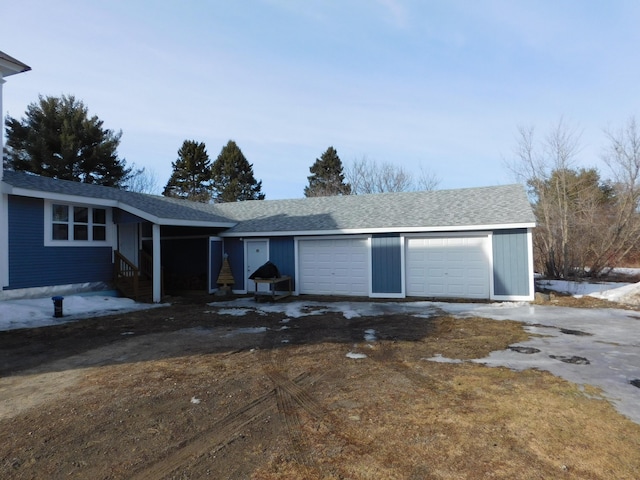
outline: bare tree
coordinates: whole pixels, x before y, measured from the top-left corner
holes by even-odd
[[[538,265],[547,275],[568,278],[572,266],[569,260],[571,232],[570,225],[570,212],[571,200],[569,178],[574,166],[576,157],[580,150],[580,141],[581,133],[565,124],[561,118],[558,123],[540,143],[536,141],[533,127],[519,127],[514,161],[510,167],[518,179],[528,185],[538,223],[534,236],[534,248],[537,254]]]
[[[359,160],[354,160],[345,170],[345,176],[351,187],[351,194],[363,194],[420,190],[433,190],[438,185],[439,181],[434,175],[427,174],[423,169],[422,174],[416,181],[411,173],[401,166],[395,165],[389,162],[383,162],[379,163],[375,160],[371,161],[364,156]]]
[[[566,278],[576,274],[598,276],[607,272],[633,250],[640,233],[640,221],[638,210],[640,195],[640,133],[633,117],[622,129],[605,131],[609,143],[602,156],[610,171],[612,179],[603,181],[595,168],[575,168],[575,160],[580,150],[580,134],[562,121],[540,142],[535,141],[533,128],[518,128],[519,135],[512,170],[528,185],[538,225],[534,233],[536,267],[549,276]]]
[[[640,132],[635,118],[631,117],[627,121],[625,126],[615,130],[609,129],[605,131],[609,144],[601,156],[610,169],[612,176],[612,187],[615,200],[615,209],[608,213],[606,220],[606,228],[600,230],[607,235],[601,239],[601,251],[597,259],[597,265],[605,268],[613,266],[635,248],[637,240],[640,235],[640,220],[638,210],[640,195]]]
[[[139,169],[135,169],[135,163],[132,167],[133,172],[127,180],[127,190],[140,193],[153,194],[157,193],[158,189],[158,180],[155,171],[147,169],[146,167]]]
[[[420,176],[416,179],[415,184],[415,189],[418,190],[431,191],[436,189],[440,183],[440,179],[435,173],[427,171],[421,166],[420,169]]]

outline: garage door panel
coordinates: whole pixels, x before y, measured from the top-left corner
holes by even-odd
[[[366,239],[329,239],[325,240],[299,240],[299,287],[300,293],[319,294],[368,295],[368,244]]]
[[[477,236],[473,237],[451,237],[411,238],[407,239],[406,257],[407,285],[407,295],[412,296],[457,297],[464,298],[489,298],[489,260],[485,252],[487,248],[489,240],[488,236]]]

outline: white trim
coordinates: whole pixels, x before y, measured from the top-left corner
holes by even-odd
[[[244,270],[243,274],[244,280],[244,284],[243,288],[240,292],[245,294],[250,293],[248,287],[248,283],[249,279],[248,277],[252,274],[247,270],[248,264],[248,250],[250,242],[254,242],[265,241],[267,250],[267,262],[270,258],[270,238],[251,238],[251,239],[243,241],[243,260]]]
[[[532,301],[535,299],[528,296],[512,295],[497,295],[491,298],[492,301],[520,301],[525,302]]]
[[[533,228],[528,228],[527,231],[528,257],[529,279],[529,296],[525,299],[532,302],[535,298],[535,278],[533,248]]]
[[[404,238],[423,238],[427,237],[432,238],[441,238],[464,237],[486,237],[493,233],[490,231],[474,231],[472,232],[438,232],[410,233],[404,235]]]
[[[233,228],[238,222],[216,222],[195,220],[166,218],[157,216],[141,210],[121,201],[76,195],[62,194],[50,192],[45,192],[17,187],[13,187],[5,182],[3,183],[6,187],[2,190],[11,195],[24,196],[34,198],[40,198],[60,202],[118,208],[141,218],[153,224],[172,226],[217,227],[224,228]]]
[[[488,237],[488,245],[489,253],[488,251],[489,269],[489,300],[495,300],[494,287],[495,276],[494,267],[494,253],[493,248],[494,250],[493,239],[493,232],[489,232]]]
[[[380,298],[385,299],[383,298],[396,299],[403,299],[407,296],[403,293],[370,293],[368,298]]]
[[[405,256],[406,244],[405,235],[402,234],[397,237],[399,240],[400,255],[401,285],[399,293],[373,293],[372,277],[373,271],[373,263],[371,260],[372,250],[369,251],[371,276],[370,282],[371,286],[370,291],[370,298],[378,298],[401,299],[406,298],[406,271]],[[373,237],[369,237],[371,238],[370,246],[371,245]]]
[[[162,278],[161,253],[161,238],[160,225],[156,224],[152,224],[152,242],[153,282],[153,303],[160,303],[162,295],[162,290],[161,286]]]
[[[48,200],[44,200],[44,238],[43,245],[46,247],[110,247],[117,250],[117,228],[113,221],[112,210],[111,208],[98,205],[90,205],[79,203],[58,203]],[[105,240],[52,240],[52,227],[53,223],[52,212],[52,206],[53,204],[71,207],[80,207],[92,209],[97,207],[106,211],[105,227]],[[69,220],[70,227],[72,227],[74,222]]]
[[[259,232],[221,232],[218,236],[232,238],[255,237],[299,236],[300,237],[307,236],[311,237],[318,236],[323,237],[341,235],[369,235],[383,233],[419,234],[440,233],[472,232],[490,230],[520,229],[536,227],[534,223],[519,223],[517,224],[479,225],[457,226],[417,227],[396,227],[374,228],[350,229],[323,230],[303,231],[281,231]]]

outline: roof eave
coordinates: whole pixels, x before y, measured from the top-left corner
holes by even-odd
[[[0,72],[4,78],[5,77],[25,72],[31,70],[31,67],[10,56],[5,53],[0,51]]]
[[[418,226],[408,227],[348,229],[314,230],[269,231],[251,232],[221,232],[218,236],[232,238],[255,237],[290,236],[301,236],[340,235],[371,234],[398,233],[408,234],[415,233],[467,232],[478,231],[486,231],[516,229],[527,229],[536,227],[535,222],[521,222],[519,223],[476,225],[452,226],[430,226],[422,227]]]
[[[19,187],[14,187],[2,181],[2,193],[20,196],[88,205],[97,205],[106,207],[117,208],[132,214],[146,221],[163,226],[184,226],[197,227],[220,228],[232,228],[238,224],[235,222],[219,222],[200,220],[178,219],[158,216],[142,210],[125,203],[118,200],[64,194],[39,190],[35,190]]]

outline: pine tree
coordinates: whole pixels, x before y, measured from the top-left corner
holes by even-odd
[[[206,203],[211,199],[211,166],[209,157],[204,143],[191,140],[185,140],[178,152],[178,159],[174,162],[172,162],[173,172],[163,192],[164,196],[181,198]]]
[[[266,197],[261,191],[261,181],[256,181],[251,164],[247,160],[238,146],[233,140],[230,140],[222,149],[219,155],[212,165],[212,186],[214,194],[214,200],[218,203],[235,202],[249,200],[262,200]]]
[[[350,184],[345,182],[345,178],[342,163],[335,149],[331,145],[314,164],[309,168],[312,175],[308,177],[309,185],[305,187],[304,194],[306,197],[327,196],[348,195],[352,192]]]
[[[126,167],[126,160],[118,158],[117,151],[122,133],[103,128],[103,122],[96,116],[89,117],[87,107],[72,95],[59,97],[39,97],[39,101],[32,103],[27,107],[26,116],[20,120],[7,116],[6,127],[7,138],[4,161],[7,168],[19,171],[26,171],[49,177],[86,183],[125,188],[131,169]]]

